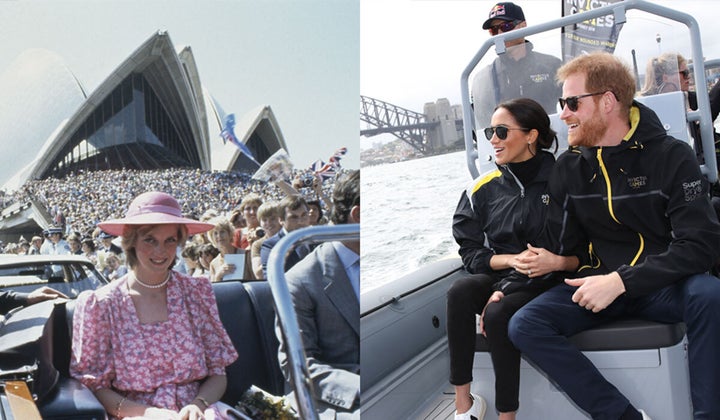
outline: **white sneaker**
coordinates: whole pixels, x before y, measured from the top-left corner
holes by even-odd
[[[638,410],[642,416],[642,419],[645,420],[653,420],[642,410]]]
[[[481,397],[475,394],[470,393],[471,399],[474,401],[471,407],[466,413],[458,414],[456,410],[454,417],[455,420],[483,420],[485,415],[487,406],[485,400]]]

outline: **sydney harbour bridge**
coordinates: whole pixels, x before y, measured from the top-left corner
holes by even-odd
[[[385,133],[390,133],[409,145],[419,152],[426,155],[432,154],[457,142],[458,138],[462,138],[462,120],[461,113],[457,107],[451,107],[446,99],[439,100],[437,104],[426,104],[424,113],[414,111],[377,99],[361,95],[361,105],[360,120],[367,123],[369,127],[360,131],[361,136],[370,137]]]

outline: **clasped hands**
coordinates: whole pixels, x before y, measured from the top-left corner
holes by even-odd
[[[556,270],[560,263],[556,258],[561,258],[543,248],[533,246],[528,243],[527,249],[511,258],[509,265],[520,273],[524,274],[531,278],[539,277]]]

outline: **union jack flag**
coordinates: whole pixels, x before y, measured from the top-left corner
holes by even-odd
[[[309,170],[321,177],[322,181],[335,177],[337,173],[335,166],[331,163],[326,163],[321,160],[317,160],[310,166]]]
[[[329,159],[328,163],[321,160],[316,161],[310,166],[309,170],[321,177],[322,181],[335,177],[341,167],[340,162],[341,158],[347,153],[347,147],[342,147],[337,149]]]

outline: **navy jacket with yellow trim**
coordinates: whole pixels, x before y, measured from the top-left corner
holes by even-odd
[[[553,155],[543,150],[536,158],[541,159],[540,168],[537,175],[528,185],[523,185],[507,166],[502,166],[475,179],[462,195],[453,218],[453,234],[456,241],[460,246],[459,252],[466,270],[472,273],[484,273],[503,277],[513,270],[494,271],[490,268],[489,259],[495,254],[517,254],[527,249],[527,243],[535,244],[543,228],[548,205],[547,184],[551,170],[555,160]]]
[[[694,153],[688,144],[668,136],[655,113],[642,104],[634,103],[631,112],[631,130],[621,144],[611,147],[574,147],[559,157],[549,181],[551,202],[548,214],[548,231],[558,253],[567,255],[589,241],[591,252],[590,264],[580,268],[579,276],[618,272],[623,280],[627,296],[634,297],[646,295],[691,275],[708,271],[720,255],[720,225],[709,200],[706,182],[702,176]]]

